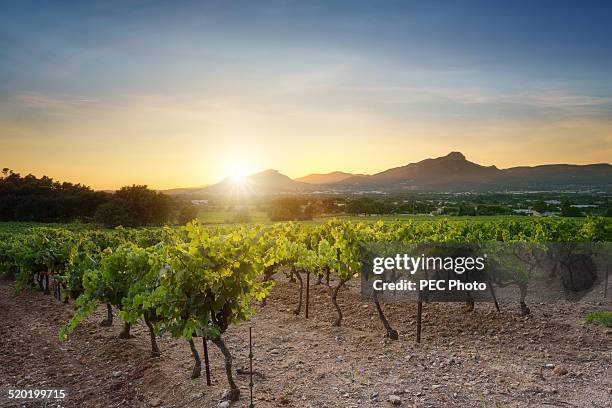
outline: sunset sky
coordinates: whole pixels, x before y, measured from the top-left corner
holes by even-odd
[[[102,190],[137,183],[160,189],[211,184],[228,175],[274,168],[292,177],[337,170],[370,173],[459,150],[476,163],[501,167],[550,163],[612,162],[612,3],[556,1],[467,1],[378,2],[280,1],[158,2],[149,1],[83,2],[2,1],[0,15],[0,167],[87,184]]]

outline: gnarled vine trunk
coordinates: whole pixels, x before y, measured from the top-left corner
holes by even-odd
[[[204,354],[205,370],[207,385],[210,386],[212,385],[211,378],[210,367],[209,356],[208,352],[207,339],[206,337],[202,337],[203,348]]]
[[[303,293],[303,281],[299,271],[292,271],[292,274],[296,277],[299,282],[299,296],[298,305],[296,309],[292,312],[296,315],[299,315],[301,312]]]
[[[156,341],[156,338],[153,325],[151,321],[151,317],[150,312],[145,312],[144,315],[144,320],[149,330],[151,343],[151,357],[159,357],[160,355],[161,354]]]
[[[44,291],[43,281],[43,277],[41,272],[39,272],[36,276],[36,281],[39,287],[40,292],[41,291]]]
[[[190,347],[195,363],[191,376],[192,380],[193,379],[200,377],[201,371],[201,361],[193,340],[193,339],[188,340]]]
[[[44,289],[44,294],[48,295],[49,293],[50,295],[49,278],[49,272],[45,272],[44,275],[44,284],[45,282]]]
[[[274,275],[276,271],[276,267],[274,266],[270,266],[265,268],[263,282],[267,282],[273,280],[273,275]],[[264,306],[267,304],[268,297],[266,297],[261,301],[261,305]]]
[[[525,316],[530,314],[530,310],[528,306],[526,305],[525,300],[527,293],[527,283],[522,282],[518,284],[519,289],[520,293],[520,311],[522,316]]]
[[[106,305],[107,309],[107,317],[105,320],[101,321],[99,325],[104,327],[108,327],[112,326],[113,322],[113,315],[112,308],[111,304],[107,303]]]
[[[379,299],[374,299],[374,303],[376,307],[378,314],[379,318],[382,322],[385,328],[386,332],[385,336],[393,340],[398,340],[399,336],[397,330],[393,329],[389,323],[385,316],[378,300]]]
[[[339,327],[341,325],[342,317],[343,317],[341,308],[340,307],[337,302],[337,296],[339,291],[344,285],[346,281],[347,280],[340,280],[337,286],[333,288],[330,289],[331,293],[331,301],[334,306],[336,310],[338,315],[336,319],[333,324],[333,326]]]
[[[127,322],[124,322],[123,328],[119,335],[119,338],[122,339],[128,339],[130,338],[130,334],[131,324]]]
[[[296,269],[292,268],[289,274],[289,282],[291,283],[295,283],[295,278],[294,274],[295,270]]]
[[[465,311],[469,312],[473,312],[475,308],[475,303],[473,298],[469,292],[467,293],[466,294],[467,300],[465,303]]]
[[[224,357],[225,363],[225,369],[228,381],[230,387],[229,396],[229,401],[237,401],[240,395],[240,391],[233,379],[232,370],[232,357],[231,353],[225,344],[222,338],[218,337],[210,340],[219,348]]]

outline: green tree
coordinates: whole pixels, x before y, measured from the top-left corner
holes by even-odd
[[[359,215],[357,214],[362,214],[366,215],[371,214],[378,213],[377,206],[376,202],[372,199],[367,197],[357,198],[359,199],[351,200],[346,206],[346,211],[350,214]]]
[[[542,200],[538,200],[531,205],[531,209],[540,213],[542,213],[548,211],[549,208],[547,204]]]
[[[283,197],[285,198],[280,198],[272,202],[268,210],[268,214],[271,221],[281,221],[300,220],[307,219],[302,208],[302,204],[301,200],[295,197]]]
[[[570,203],[568,201],[564,201],[561,206],[561,216],[566,217],[578,217],[582,216],[582,212],[577,208],[576,207],[572,207]]]
[[[123,187],[115,193],[109,202],[99,207],[95,214],[95,221],[108,227],[115,227],[120,225],[126,227],[133,227],[161,225],[169,221],[172,215],[172,201],[170,197],[161,193],[148,189],[146,185],[135,185],[127,187]]]
[[[0,175],[0,221],[32,221],[47,222],[70,221],[77,219],[86,220],[91,218],[99,206],[107,201],[110,195],[103,192],[95,192],[87,186],[65,182],[58,182],[46,176],[38,178],[30,174],[22,177],[19,173],[15,173],[7,168],[3,168]]]
[[[189,201],[185,200],[176,200],[175,204],[176,212],[176,222],[181,225],[186,224],[197,218],[198,214],[198,208]]]

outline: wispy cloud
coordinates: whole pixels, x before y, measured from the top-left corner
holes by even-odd
[[[37,108],[51,110],[68,110],[76,108],[90,106],[102,102],[96,98],[87,98],[64,95],[54,95],[31,91],[24,91],[22,92],[18,92],[12,95],[13,99],[23,107]]]
[[[353,64],[339,64],[316,70],[291,74],[277,81],[277,93],[287,98],[320,96],[342,100],[344,105],[357,104],[363,107],[363,100],[373,107],[379,104],[399,105],[404,104],[437,104],[474,106],[478,108],[484,105],[491,107],[512,105],[549,113],[570,114],[574,116],[587,115],[612,116],[612,89],[603,89],[599,86],[596,94],[570,83],[539,83],[532,81],[521,83],[504,82],[503,77],[493,81],[479,80],[477,72],[458,72],[452,71],[435,74],[433,78],[430,73],[400,71],[397,67],[380,68],[368,70]],[[443,85],[435,84],[438,79]]]
[[[549,91],[529,92],[521,92],[513,94],[501,95],[497,97],[497,101],[504,102],[522,104],[542,107],[563,109],[566,108],[573,108],[605,106],[609,109],[612,104],[612,96],[597,96],[581,94],[569,93],[562,90],[547,90]]]
[[[421,86],[340,86],[335,88],[329,86],[328,91],[334,90],[340,93],[350,93],[355,98],[367,98],[371,103],[388,104],[408,104],[431,103],[471,105],[486,105],[490,107],[502,105],[512,105],[576,115],[595,115],[612,116],[612,96],[603,96],[584,94],[566,89],[530,89],[513,92],[499,92],[482,88]]]

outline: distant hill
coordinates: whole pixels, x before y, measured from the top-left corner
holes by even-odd
[[[313,173],[303,177],[297,178],[296,177],[295,181],[311,184],[317,184],[322,185],[335,183],[340,182],[356,175],[349,173],[338,171],[333,172],[321,174],[322,173]]]
[[[247,176],[239,181],[229,177],[216,184],[202,188],[166,190],[171,194],[223,194],[248,193],[259,194],[304,193],[319,191],[347,193],[376,191],[381,192],[405,192],[409,191],[438,192],[483,191],[574,190],[597,189],[612,190],[612,165],[605,163],[585,165],[561,164],[542,165],[530,167],[526,166],[500,169],[495,166],[483,166],[470,161],[460,152],[451,152],[445,156],[432,158],[390,169],[371,175],[356,175],[338,171],[325,174],[312,174],[294,180],[276,170],[267,170]]]
[[[461,152],[452,152],[447,155],[394,168],[369,176],[352,177],[334,184],[334,188],[343,190],[418,191],[467,191],[542,190],[565,189],[612,188],[612,166],[608,164],[578,165],[561,164],[543,165],[532,167],[517,167],[506,169],[499,169],[495,166],[484,166],[468,161]]]
[[[526,189],[545,190],[565,188],[602,187],[612,188],[612,168],[611,164],[601,163],[600,164],[580,165],[563,164],[545,165],[530,167],[515,167],[504,170],[504,181],[509,188],[519,189]]]
[[[254,193],[256,194],[269,193],[305,192],[314,189],[311,185],[294,180],[276,170],[269,169],[258,173],[255,173],[237,180],[232,177],[228,177],[218,183],[205,188],[202,191],[219,194],[247,193]]]
[[[196,192],[200,192],[207,186],[200,186],[198,187],[174,188],[172,189],[161,190],[163,193],[171,195],[177,195],[190,194]]]
[[[458,152],[452,152],[447,155],[439,158],[429,159],[399,167],[389,169],[370,176],[361,176],[347,179],[337,184],[339,186],[345,185],[353,189],[358,188],[389,190],[458,190],[471,189],[475,187],[482,188],[493,188],[494,182],[502,172],[494,166],[487,167],[476,164],[467,160],[463,154]]]

